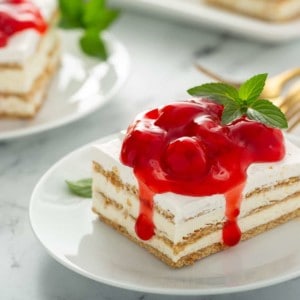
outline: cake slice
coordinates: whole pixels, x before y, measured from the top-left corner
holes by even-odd
[[[281,131],[245,117],[240,118],[227,125],[221,124],[222,106],[205,99],[175,103],[139,115],[129,127],[125,135],[94,147],[93,178],[93,211],[99,215],[101,220],[149,251],[170,266],[177,268],[192,264],[197,260],[232,246],[296,217],[300,212],[300,150],[284,138]]]
[[[247,15],[274,22],[278,22],[290,20],[300,16],[300,0],[244,0],[240,1],[236,0],[204,0],[209,4],[226,9]]]
[[[60,44],[58,34],[55,25],[58,15],[57,5],[55,0],[22,0],[18,1],[6,0],[0,3],[0,21],[1,25],[0,32],[0,116],[13,117],[30,118],[34,116],[41,106],[46,96],[49,84],[55,73],[59,65],[60,51]]]

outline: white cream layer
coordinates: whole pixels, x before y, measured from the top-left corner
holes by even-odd
[[[0,93],[7,93],[24,94],[29,92],[32,88],[35,81],[40,75],[44,73],[46,67],[49,63],[49,56],[50,52],[54,51],[56,47],[59,47],[59,42],[58,33],[54,30],[50,30],[42,39],[40,44],[36,53],[25,61],[21,68],[6,68],[0,69]]]
[[[32,97],[29,101],[25,101],[16,96],[10,96],[6,98],[3,102],[0,96],[0,115],[12,116],[21,117],[33,117],[40,106],[44,98],[45,90],[41,88],[39,90],[34,93],[33,93]]]
[[[60,56],[59,48],[57,49],[48,60],[44,70],[44,72],[48,72],[51,74],[45,74],[45,77],[36,90],[31,93],[30,96],[31,98],[25,100],[15,95],[12,95],[3,97],[2,98],[0,94],[0,115],[14,116],[21,117],[33,117],[36,113],[38,109],[41,105],[44,99],[46,94],[46,90],[53,75],[53,72],[56,68],[59,62]]]
[[[300,1],[298,0],[274,1],[276,0],[241,0],[243,1],[235,0],[207,0],[212,3],[224,5],[247,14],[255,15],[262,18],[276,21],[282,20],[286,20],[294,17],[300,14]]]
[[[193,218],[185,219],[175,219],[172,221],[163,216],[155,210],[154,213],[154,223],[160,235],[166,237],[175,244],[183,242],[185,237],[199,229],[211,225],[215,225],[223,221],[225,212],[224,201],[221,206],[209,211],[203,211],[202,214]],[[103,213],[103,199],[100,193],[104,194],[107,198],[112,200],[121,205],[122,205],[124,215],[128,214],[132,216],[136,219],[139,213],[139,201],[135,196],[128,192],[116,187],[101,174],[97,172],[93,172],[93,204],[96,209]],[[250,197],[243,200],[239,218],[246,216],[259,207],[273,204],[299,191],[300,191],[300,182],[295,182],[295,183],[272,188],[268,191],[257,194],[254,194]],[[201,201],[200,197],[195,197],[193,201]],[[105,212],[104,215],[108,218],[112,217]],[[299,206],[300,204],[300,196],[299,198]]]
[[[292,212],[300,208],[300,200],[298,196],[285,202],[277,204],[255,214],[244,217],[238,222],[243,233],[244,232],[277,219],[282,216]],[[174,252],[172,248],[156,236],[151,239],[145,243],[153,247],[170,258],[173,262],[177,262],[181,258],[195,252],[219,242],[222,240],[222,230],[218,230],[192,243],[185,246],[182,250],[177,253]],[[129,217],[121,210],[119,210],[112,206],[105,206],[104,201],[101,200],[101,197],[98,197],[98,201],[94,201],[94,206],[96,210],[114,222],[126,228],[129,234],[135,238],[139,239],[136,235],[134,228],[135,223],[133,219]]]
[[[30,29],[29,30],[25,30],[15,34],[9,39],[8,44],[4,47],[0,47],[0,64],[10,64],[14,63],[18,64],[22,64],[30,57],[35,54],[38,47],[41,36],[37,31]],[[32,0],[40,9],[42,14],[45,19],[49,21],[52,16],[57,9],[57,4],[56,0]],[[0,4],[0,10],[1,8],[1,2]]]
[[[245,188],[243,194],[245,195],[257,189],[269,186],[288,179],[292,177],[300,177],[300,150],[290,142],[286,141],[286,156],[282,161],[274,163],[268,163],[254,164],[249,167],[247,172],[248,176]],[[205,197],[195,197],[187,196],[171,193],[165,193],[161,194],[157,194],[154,199],[156,204],[164,210],[169,211],[174,217],[174,222],[179,223],[195,216],[215,210],[220,209],[224,210],[225,200],[223,194],[216,195]],[[117,167],[121,181],[137,187],[137,181],[133,173],[132,168],[126,166],[120,163],[119,159],[121,146],[122,141],[120,137],[103,144],[94,146],[94,153],[93,160],[100,163],[106,171]]]

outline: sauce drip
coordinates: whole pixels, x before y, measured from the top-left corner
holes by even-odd
[[[37,31],[42,34],[47,30],[47,24],[44,19],[40,12],[39,8],[33,3],[27,0],[6,0],[0,3],[0,47],[5,47],[8,42],[10,37],[19,32],[28,29],[33,29]]]
[[[284,156],[285,152],[282,134],[280,130],[268,127],[261,123],[243,117],[227,125],[221,125],[222,106],[206,99],[195,100],[178,102],[140,114],[129,127],[122,146],[120,158],[122,163],[133,168],[136,177],[139,183],[140,213],[135,226],[136,233],[142,240],[148,240],[154,235],[155,227],[153,220],[153,198],[155,194],[169,192],[192,196],[208,196],[216,194],[224,194],[226,202],[225,209],[225,215],[226,219],[223,226],[223,243],[231,247],[238,243],[241,237],[241,233],[237,221],[239,215],[243,189],[247,178],[247,169],[251,163],[280,161]]]

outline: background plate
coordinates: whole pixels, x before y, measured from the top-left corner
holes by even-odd
[[[112,36],[108,34],[105,37],[110,55],[107,62],[102,62],[98,59],[91,58],[82,53],[78,45],[80,31],[61,31],[62,49],[62,54],[61,65],[58,72],[54,78],[49,89],[48,96],[36,117],[30,120],[4,119],[0,119],[0,140],[14,138],[48,130],[77,120],[91,113],[105,104],[120,88],[125,81],[129,74],[129,57],[127,52],[123,45]]]
[[[243,291],[267,286],[291,279],[300,275],[300,239],[298,239],[300,220],[296,219],[277,228],[241,243],[237,246],[199,261],[195,265],[178,270],[171,269],[147,252],[99,221],[97,216],[91,210],[91,200],[79,198],[69,193],[65,183],[65,179],[77,179],[91,176],[91,161],[93,157],[91,144],[68,155],[51,168],[42,178],[34,190],[30,205],[30,219],[33,230],[50,255],[65,266],[91,279],[114,286],[140,291],[165,294],[190,295],[218,294]]]
[[[244,16],[217,9],[207,5],[201,0],[119,0],[111,0],[111,3],[121,7],[129,7],[130,9],[139,10],[151,14],[156,14],[187,22],[231,32],[238,35],[261,40],[266,42],[279,43],[298,38],[300,38],[300,20],[293,21],[282,23],[272,23],[261,21],[257,19]]]

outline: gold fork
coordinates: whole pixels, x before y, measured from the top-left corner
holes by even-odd
[[[300,68],[294,68],[283,72],[273,77],[268,78],[265,85],[264,89],[261,95],[263,99],[264,98],[268,99],[281,108],[281,109],[286,115],[287,119],[289,123],[289,128],[286,130],[289,132],[297,126],[300,122],[300,82],[296,82],[289,90],[285,96],[281,96],[284,88],[288,82],[297,77],[300,76]],[[214,80],[224,82],[232,85],[238,87],[243,83],[241,82],[229,80],[209,70],[198,64],[196,64],[196,68],[201,72]]]
[[[287,131],[290,132],[300,124],[300,81],[297,81],[290,89],[286,96],[280,98],[283,98],[278,106],[280,107],[285,114],[288,121],[288,123],[289,127],[288,127]],[[276,104],[276,101],[273,102]]]

